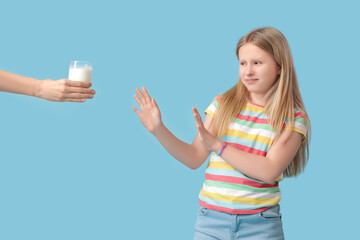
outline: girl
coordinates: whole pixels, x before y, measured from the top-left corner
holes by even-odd
[[[279,205],[280,197],[279,182],[285,177],[295,176],[302,172],[308,160],[309,122],[299,90],[294,66],[290,49],[286,39],[281,32],[273,28],[256,28],[240,39],[237,45],[236,52],[240,65],[239,80],[233,88],[215,98],[205,112],[204,124],[196,108],[192,108],[198,133],[191,145],[180,141],[162,123],[160,111],[154,98],[151,99],[146,89],[136,89],[137,95],[134,96],[141,109],[132,108],[139,116],[142,123],[158,140],[173,157],[192,169],[200,168],[210,153],[210,159],[205,175],[205,181],[199,196],[200,204],[194,239],[198,240],[203,239],[284,239]]]

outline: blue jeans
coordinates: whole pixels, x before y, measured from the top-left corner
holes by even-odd
[[[276,205],[263,212],[254,214],[231,214],[209,209],[202,206],[199,207],[198,217],[195,226],[195,231],[194,240],[233,240],[237,239],[246,240],[284,240],[280,209],[279,205]]]

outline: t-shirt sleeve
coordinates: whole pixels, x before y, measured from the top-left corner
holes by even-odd
[[[214,117],[215,112],[218,105],[221,99],[221,95],[218,95],[218,96],[214,98],[208,107],[205,111],[205,114],[209,114],[210,116]]]
[[[303,135],[303,139],[307,136],[308,128],[306,119],[304,115],[304,114],[297,110],[296,110],[294,114],[294,126],[293,131],[299,132],[299,133]],[[291,130],[290,126],[287,126],[283,129],[286,130]]]

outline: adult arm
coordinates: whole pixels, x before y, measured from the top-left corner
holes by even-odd
[[[0,71],[0,91],[32,96],[42,98],[50,101],[69,102],[83,102],[87,99],[93,98],[95,91],[92,89],[88,89],[91,87],[91,83],[87,82],[73,81],[67,79],[55,80],[48,79],[46,80],[39,80],[32,78],[26,77],[1,70]]]

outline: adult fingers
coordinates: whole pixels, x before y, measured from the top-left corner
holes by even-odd
[[[96,93],[95,90],[87,88],[77,87],[68,87],[64,90],[67,92],[72,93],[81,93],[90,94],[94,94]]]
[[[89,82],[79,81],[74,81],[66,79],[62,79],[64,80],[65,80],[65,81],[68,86],[75,87],[79,87],[88,88],[92,86],[93,85]]]
[[[86,101],[86,99],[76,98],[65,98],[61,101],[66,102],[76,102],[81,103]]]
[[[138,94],[140,99],[143,104],[146,104],[147,102],[145,97],[141,91],[137,88],[135,89],[137,94]]]
[[[86,99],[89,99],[93,98],[93,94],[89,94],[77,93],[66,93],[64,97],[65,99],[68,98]]]

